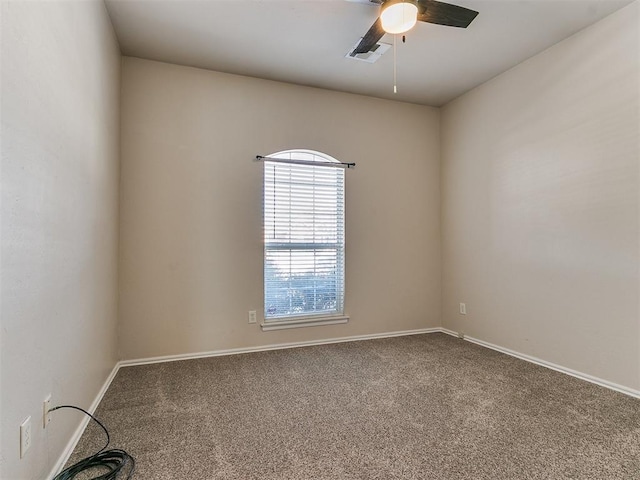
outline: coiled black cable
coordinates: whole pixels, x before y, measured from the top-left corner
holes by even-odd
[[[106,450],[110,442],[110,437],[107,429],[101,422],[90,413],[79,407],[68,405],[61,405],[50,409],[49,412],[64,408],[68,408],[78,410],[89,416],[93,420],[102,428],[107,438],[106,445],[96,453],[80,461],[64,470],[55,476],[53,480],[71,480],[81,473],[93,469],[107,470],[106,472],[90,478],[93,480],[127,480],[131,478],[135,470],[135,459],[124,450],[116,449]]]

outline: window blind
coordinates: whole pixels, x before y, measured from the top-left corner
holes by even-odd
[[[264,274],[265,298],[265,320],[301,316],[342,314],[344,301],[344,170],[320,165],[269,162],[265,157],[264,170],[264,241],[265,251]],[[332,159],[313,153],[291,151],[278,153],[276,157],[325,162]]]

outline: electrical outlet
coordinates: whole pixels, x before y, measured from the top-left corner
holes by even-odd
[[[46,428],[49,423],[50,423],[51,419],[51,412],[49,411],[51,407],[51,394],[48,394],[43,402],[43,428]]]
[[[459,306],[459,313],[462,315],[466,315],[467,313],[466,308],[466,304],[464,303],[460,303]]]
[[[250,324],[255,324],[257,321],[256,315],[256,311],[249,311],[249,315],[248,322]]]
[[[31,436],[31,418],[29,415],[23,422],[20,426],[20,458],[24,457],[28,449],[30,448],[32,439]]]

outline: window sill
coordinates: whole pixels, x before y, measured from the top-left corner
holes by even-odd
[[[288,318],[277,320],[264,321],[261,325],[262,331],[267,331],[297,328],[326,325],[341,324],[347,323],[349,320],[349,316],[345,315],[333,315],[329,316],[313,316],[292,318]]]

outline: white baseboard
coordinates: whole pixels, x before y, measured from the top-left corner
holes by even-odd
[[[464,335],[461,338],[472,343],[509,355],[516,358],[548,368],[609,389],[640,399],[640,391],[608,381],[603,379],[556,364],[525,354],[475,338]],[[458,333],[447,329],[441,328],[442,333],[446,333],[453,336],[459,337]]]
[[[219,350],[187,354],[183,354],[126,360],[119,362],[118,367],[132,366],[166,362],[229,355],[284,349],[327,344],[348,342],[411,335],[434,333],[443,333],[457,338],[461,338],[472,343],[557,371],[640,399],[640,391],[561,366],[556,364],[475,338],[460,334],[452,330],[441,327],[434,327],[421,329],[334,338],[321,340],[275,344],[261,346]]]
[[[51,480],[61,471],[73,452],[83,433],[88,424],[91,419],[87,416],[83,414],[83,419],[77,427],[62,453],[47,477],[47,479]],[[111,372],[105,381],[97,395],[87,411],[92,414],[94,414],[98,406],[109,387],[120,367],[118,362],[113,368]]]
[[[317,345],[340,343],[393,337],[431,333],[439,333],[443,330],[439,327],[429,328],[392,332],[352,336],[309,341],[275,344],[260,346],[218,350],[195,353],[163,356],[126,360],[119,362],[119,366],[123,367],[192,359],[220,356],[266,351],[294,348]]]
[[[462,338],[460,334],[457,332],[444,328],[440,328],[440,332],[457,338]]]

